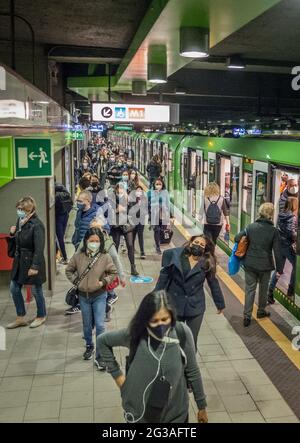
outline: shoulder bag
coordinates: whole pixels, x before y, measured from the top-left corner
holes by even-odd
[[[77,305],[79,300],[78,293],[78,289],[79,285],[81,282],[86,276],[95,264],[97,261],[100,255],[100,253],[93,258],[93,259],[81,275],[74,286],[68,290],[65,299],[66,304],[71,305],[69,306],[73,307]]]
[[[249,241],[247,235],[247,231],[245,228],[245,234],[243,235],[238,243],[235,255],[236,256],[240,258],[244,258],[247,252],[248,247],[249,245]]]

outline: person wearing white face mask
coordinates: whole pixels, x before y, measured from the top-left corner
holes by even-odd
[[[96,337],[103,333],[105,329],[105,319],[107,292],[105,288],[114,281],[117,275],[117,271],[109,254],[104,252],[104,239],[103,234],[99,228],[90,228],[85,235],[82,249],[72,257],[66,269],[66,275],[69,281],[74,284],[79,281],[78,286],[78,294],[82,317],[84,336],[86,343],[86,350],[83,356],[83,360],[91,360],[95,351],[92,337],[93,325],[93,319],[95,323],[96,333]],[[99,361],[100,355],[97,349],[96,353],[95,364],[100,368]],[[88,269],[90,270],[81,281],[80,276]]]
[[[280,213],[284,212],[287,199],[290,197],[294,197],[298,198],[298,190],[299,192],[298,181],[292,178],[287,181],[287,185],[285,190],[282,193],[279,200],[279,213]]]
[[[11,277],[10,289],[17,313],[17,319],[6,327],[12,329],[29,325],[25,318],[26,313],[22,291],[22,285],[32,285],[32,292],[35,298],[37,306],[37,317],[30,325],[31,329],[42,325],[46,319],[46,309],[42,286],[46,279],[46,270],[44,254],[45,236],[45,229],[43,224],[36,214],[36,203],[32,197],[25,197],[18,201],[16,206],[18,219],[16,225],[10,228],[10,236],[8,239],[8,255],[14,259]]]
[[[147,212],[147,198],[141,186],[138,186],[135,191],[132,191],[132,194],[134,194],[135,200],[135,214],[138,222],[135,226],[133,233],[133,242],[135,243],[136,236],[138,236],[139,245],[140,249],[140,259],[147,259],[144,250],[144,229],[146,221]]]

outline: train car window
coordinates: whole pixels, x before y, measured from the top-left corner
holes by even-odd
[[[230,217],[231,231],[231,235],[238,234],[239,214],[239,209],[240,187],[240,165],[232,157],[231,162],[231,170],[230,193]]]
[[[255,220],[258,216],[259,206],[267,201],[267,186],[268,174],[264,172],[257,171],[256,174],[255,193],[254,214]]]
[[[242,211],[251,217],[251,211],[252,197],[253,177],[253,173],[248,171],[244,171],[243,186],[242,207]]]
[[[208,179],[209,183],[215,181],[216,177],[216,160],[212,159],[209,159],[209,166]]]

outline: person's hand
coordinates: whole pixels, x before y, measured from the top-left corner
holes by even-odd
[[[126,280],[120,280],[120,285],[124,288],[126,285]]]
[[[30,276],[34,276],[38,274],[38,270],[30,269],[29,268],[28,273],[29,278]]]
[[[101,281],[99,281],[99,285],[101,289],[103,286],[103,282]]]
[[[225,229],[226,232],[230,232],[230,224],[226,224]]]
[[[217,310],[217,313],[218,315],[223,314],[224,309],[221,309]]]
[[[276,272],[276,278],[279,279],[280,279],[280,278],[282,274],[283,273]]]
[[[204,409],[198,411],[198,423],[208,423],[208,419],[206,410]]]
[[[115,379],[115,381],[118,387],[121,388],[125,382],[126,379],[124,375],[120,375],[119,377]]]
[[[10,235],[14,235],[16,232],[16,228],[17,230],[16,226],[11,226],[10,231]]]

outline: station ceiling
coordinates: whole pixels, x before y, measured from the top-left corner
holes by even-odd
[[[43,45],[50,59],[63,64],[67,88],[77,100],[107,99],[108,84],[107,63],[111,63],[113,99],[137,101],[131,94],[131,80],[147,80],[147,68],[148,48],[153,45],[166,45],[169,83],[159,87],[148,84],[148,97],[143,99],[150,102],[160,100],[180,103],[184,106],[190,105],[205,111],[215,109],[219,106],[222,111],[229,107],[241,109],[249,107],[249,112],[259,112],[265,104],[269,103],[270,112],[280,111],[280,106],[284,105],[286,112],[300,112],[300,98],[290,89],[291,67],[300,64],[300,0],[216,0],[84,0],[16,0],[16,13],[25,17],[32,25],[35,31],[37,43]],[[210,28],[210,58],[203,60],[193,60],[179,56],[179,30],[181,26],[200,26]],[[227,72],[226,57],[233,54],[240,54],[248,65],[243,72]],[[9,21],[1,19],[0,40],[9,40]],[[21,27],[16,33],[19,41],[31,40]],[[0,0],[0,12],[9,12],[9,0]],[[177,86],[185,88],[186,96],[175,96]]]

